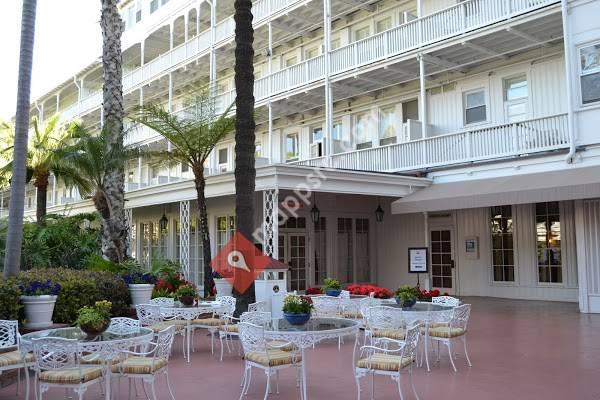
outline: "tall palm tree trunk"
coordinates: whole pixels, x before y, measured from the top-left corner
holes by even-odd
[[[106,153],[121,152],[123,147],[123,120],[124,114],[123,103],[121,39],[123,24],[117,6],[118,0],[101,0],[101,24],[103,39],[103,52],[102,56],[103,70],[103,104],[104,124],[103,129],[107,129],[110,133]],[[128,250],[128,228],[126,221],[124,206],[124,166],[122,162],[117,165],[111,165],[104,173],[104,191],[108,207],[108,214],[103,218],[101,239],[102,243],[102,250],[104,257],[114,262],[119,262],[127,258]],[[108,159],[116,159],[110,155]]]
[[[34,183],[32,184],[37,188],[36,199],[36,220],[38,224],[42,223],[44,218],[47,213],[47,192],[49,180],[50,172],[41,172],[36,174]]]
[[[235,0],[234,5],[235,11],[234,18],[236,26],[235,31],[235,39],[236,43],[235,54],[236,117],[235,150],[236,159],[235,174],[237,230],[249,240],[253,240],[252,234],[255,227],[255,179],[256,175],[255,166],[255,131],[254,108],[255,104],[254,91],[254,70],[253,66],[254,56],[253,43],[254,39],[252,7],[252,0]],[[247,310],[248,304],[255,299],[254,284],[243,293],[238,293],[233,286],[237,301],[236,315]]]
[[[211,258],[211,246],[209,232],[208,218],[205,193],[205,184],[204,169],[203,165],[193,167],[195,187],[197,194],[198,209],[200,222],[199,226],[202,243],[203,253],[203,273],[204,277],[203,282],[204,288],[203,292],[205,298],[210,295],[210,290],[213,284],[212,271],[210,264]]]
[[[4,277],[14,276],[19,272],[20,266],[21,250],[23,234],[22,230],[23,224],[26,175],[26,164],[29,122],[30,98],[36,12],[37,0],[23,0],[18,85],[14,151],[9,210],[8,230],[5,250],[4,271]]]

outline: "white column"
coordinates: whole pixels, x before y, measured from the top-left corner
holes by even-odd
[[[200,2],[199,2],[196,9],[196,35],[197,37],[200,33],[200,8],[202,3]]]
[[[209,90],[212,96],[216,96],[216,54],[215,50],[216,34],[216,4],[217,0],[212,0],[211,7],[211,16],[210,20],[211,26],[211,40],[210,49],[209,82]]]
[[[268,142],[269,160],[269,164],[273,164],[273,123],[272,108],[272,104],[269,100],[267,107],[268,105]]]
[[[263,190],[263,253],[277,260],[278,256],[278,191],[277,189]]]
[[[421,100],[420,103],[420,114],[422,133],[422,138],[427,138],[427,102],[426,91],[425,66],[425,62],[422,54],[417,58],[419,59],[420,95]]]
[[[273,123],[272,108],[272,104],[269,100],[268,107],[268,138],[269,160],[269,164],[273,164]],[[272,61],[273,57],[272,38],[272,25],[270,20],[268,23],[268,61],[268,65],[269,85],[272,81],[271,77],[272,71]],[[269,94],[273,93],[272,92],[272,87],[270,86]]]
[[[190,280],[189,270],[190,272],[190,262],[189,258],[190,250],[190,200],[180,201],[180,263],[185,280]]]
[[[144,66],[145,52],[145,40],[142,40],[140,44],[140,67],[142,67]]]
[[[56,177],[53,173],[52,175],[53,176],[52,191],[52,202],[53,206],[56,206],[57,204],[56,197]]]
[[[327,166],[331,166],[331,155],[332,143],[331,143],[333,127],[333,94],[330,77],[330,62],[331,40],[331,0],[324,0],[323,4],[324,6],[324,51],[325,73],[325,119],[324,140],[325,144],[324,148],[326,163]]]
[[[102,105],[100,108],[100,126],[103,127],[104,125],[104,109]]]
[[[58,115],[59,111],[60,95],[60,94],[60,92],[56,94],[56,109],[55,111]]]
[[[0,190],[0,217],[4,216],[3,215],[4,209],[4,191],[2,190]]]
[[[142,186],[142,156],[138,157],[138,188],[141,188]]]

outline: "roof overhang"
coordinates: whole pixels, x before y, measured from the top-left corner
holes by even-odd
[[[499,205],[518,204],[592,198],[600,197],[600,165],[583,167],[574,167],[558,170],[534,173],[518,174],[507,176],[434,184],[429,187],[393,202],[391,208],[393,214],[402,214],[422,212],[474,208]]]

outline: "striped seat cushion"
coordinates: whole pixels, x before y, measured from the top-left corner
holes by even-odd
[[[451,338],[461,336],[466,333],[465,329],[461,328],[451,328],[448,326],[438,326],[429,329],[429,336],[433,337],[446,338]],[[424,330],[421,331],[424,332]]]
[[[94,366],[81,366],[81,368],[68,368],[57,370],[50,370],[44,371],[39,374],[39,380],[44,382],[62,384],[76,384],[88,382],[100,378],[102,375],[102,368]]]
[[[275,340],[273,341],[268,341],[267,346],[284,351],[288,352],[297,350],[297,347],[293,344],[288,342]]]
[[[184,330],[185,326],[183,325],[174,323],[174,321],[163,321],[148,327],[151,329],[156,333],[157,333],[171,326],[175,326],[175,331],[178,332]]]
[[[405,336],[405,331],[402,329],[375,329],[371,332],[373,337],[384,338],[388,338],[398,340],[404,340]]]
[[[202,319],[196,319],[192,320],[192,325],[201,326],[217,327],[223,325],[224,325],[224,321],[218,318],[206,318]]]
[[[356,312],[352,311],[347,311],[342,314],[343,318],[352,319],[363,319],[363,317],[361,313],[357,311]]]
[[[357,361],[357,367],[366,369],[388,371],[397,371],[411,364],[413,360],[409,357],[403,357],[402,359],[400,355],[393,355],[381,353],[376,353],[370,358],[362,358]]]
[[[220,330],[230,333],[239,333],[239,326],[236,324],[232,325],[226,325],[221,327]]]
[[[187,322],[186,320],[178,319],[170,319],[172,320],[167,320],[163,321],[174,325],[177,326],[187,326]]]
[[[95,354],[88,354],[81,357],[81,362],[82,364],[95,365],[101,365],[108,361],[110,361],[110,363],[115,364],[119,362],[119,358],[114,358],[111,360],[107,360],[103,358],[99,357]]]
[[[154,359],[150,357],[139,357],[130,357],[124,360],[120,364],[113,365],[112,370],[113,373],[138,374],[150,374],[155,372],[167,365],[167,360],[163,358],[158,358]]]
[[[282,350],[276,349],[268,349],[267,352],[249,352],[245,354],[245,359],[249,361],[254,362],[263,366],[268,366],[272,367],[286,365],[301,362],[303,358],[299,355],[295,355],[291,353]]]
[[[0,353],[0,368],[5,367],[22,365],[23,361],[22,354],[17,350],[8,352]],[[28,353],[25,357],[25,362],[30,363],[34,362],[34,357],[32,353]]]

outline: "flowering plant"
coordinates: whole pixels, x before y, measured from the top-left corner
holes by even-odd
[[[197,295],[197,291],[195,287],[191,284],[186,284],[179,287],[176,292],[176,296],[180,298],[183,297],[194,297]]]
[[[32,281],[23,285],[20,285],[20,289],[24,296],[34,296],[49,295],[56,296],[61,289],[61,285],[50,280],[44,281]]]
[[[284,299],[283,306],[283,312],[290,314],[309,314],[313,308],[313,303],[311,298],[307,296],[300,296],[292,294],[287,294]]]
[[[438,289],[434,289],[430,291],[423,289],[421,289],[417,287],[417,298],[422,301],[431,301],[432,298],[440,296],[440,292]]]
[[[156,279],[155,275],[151,273],[136,272],[132,272],[123,275],[122,277],[125,282],[129,285],[134,284],[156,284]]]
[[[91,307],[85,306],[79,310],[76,322],[78,326],[90,327],[96,330],[102,330],[110,320],[112,303],[104,300],[95,302],[94,306]]]
[[[321,288],[319,287],[312,287],[314,288],[309,288],[305,290],[306,295],[318,295],[323,293]]]
[[[348,285],[347,290],[353,295],[360,295],[367,296],[373,293],[373,297],[378,298],[384,299],[388,299],[393,297],[393,293],[386,288],[368,284],[355,284],[353,285]]]
[[[331,278],[325,278],[323,282],[323,291],[325,291],[327,289],[339,290],[341,289],[341,285],[339,281]]]
[[[407,285],[404,285],[397,289],[396,293],[396,297],[397,297],[403,302],[407,301],[408,300],[416,300],[418,296],[418,289]]]

